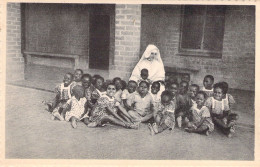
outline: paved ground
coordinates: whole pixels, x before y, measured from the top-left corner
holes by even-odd
[[[150,136],[149,131],[146,125],[142,124],[139,130],[133,130],[112,126],[91,129],[87,127],[81,122],[76,130],[71,128],[70,123],[50,120],[50,114],[44,111],[41,101],[52,98],[54,93],[7,85],[6,90],[6,158],[26,158],[56,159],[54,158],[65,159],[126,159],[177,160],[254,160],[254,129],[248,123],[254,122],[254,113],[245,109],[250,109],[246,103],[239,104],[245,113],[251,112],[243,116],[247,116],[247,121],[241,124],[246,126],[238,126],[236,135],[230,139],[223,135],[217,130],[207,137],[203,135],[194,134],[190,134],[177,129],[173,131],[166,131],[156,136]]]

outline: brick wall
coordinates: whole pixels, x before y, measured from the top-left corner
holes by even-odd
[[[7,81],[17,80],[24,79],[24,59],[22,54],[21,53],[21,5],[18,3],[7,3],[7,40],[6,51],[7,49],[6,57],[7,65],[6,67],[7,73],[6,77]]]
[[[116,6],[115,27],[115,54],[112,67],[111,65],[110,68],[110,72],[109,70],[110,75],[109,78],[113,78],[117,76],[127,80],[131,74],[132,71],[136,64],[139,59],[140,45],[140,41],[141,13],[141,5],[136,5],[124,4],[126,5],[121,4],[117,4]]]
[[[226,11],[225,20],[225,29],[223,45],[223,51],[222,58],[217,59],[209,58],[186,56],[181,56],[177,55],[178,51],[181,19],[181,6],[176,5],[168,6],[159,6],[143,5],[142,10],[142,21],[141,44],[141,53],[143,52],[148,43],[152,43],[158,46],[165,66],[174,67],[200,67],[200,71],[191,79],[196,83],[202,86],[202,81],[205,75],[210,74],[214,76],[216,82],[224,80],[229,83],[230,87],[233,88],[248,90],[254,90],[255,80],[254,73],[255,75],[255,9],[251,6],[228,6]]]

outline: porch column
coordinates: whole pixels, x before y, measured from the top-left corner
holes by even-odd
[[[141,26],[141,5],[123,4],[116,4],[115,31],[115,50],[114,59],[112,63],[113,64],[110,68],[109,75],[110,80],[115,77],[120,77],[128,81],[132,71],[139,59],[140,46]]]
[[[7,32],[6,41],[7,39],[6,48],[6,78],[7,82],[10,81],[19,80],[24,79],[24,58],[21,52],[21,4],[19,3],[7,3]]]

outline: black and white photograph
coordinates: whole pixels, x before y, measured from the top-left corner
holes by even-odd
[[[19,159],[44,159],[109,160],[210,160],[252,162],[256,160],[255,148],[256,124],[255,118],[256,48],[256,4],[228,4],[186,3],[152,3],[138,3],[109,1],[106,3],[78,2],[5,2],[1,7],[6,27],[4,31],[6,39],[1,41],[1,45],[5,46],[4,54],[6,62],[5,75],[4,97],[5,101],[4,119],[5,143],[4,156],[6,160]]]

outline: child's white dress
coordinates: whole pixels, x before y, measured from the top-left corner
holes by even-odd
[[[200,90],[207,94],[207,96],[208,98],[213,96],[213,92],[214,94],[213,89],[213,88],[210,90],[209,90],[204,87]]]
[[[79,102],[75,97],[74,95],[72,98],[67,101],[67,105],[71,106],[70,107],[70,111],[66,112],[65,119],[67,121],[69,121],[71,118],[73,116],[80,120],[81,119],[85,118],[86,116],[87,118],[87,114],[83,115],[85,111],[85,105],[87,101],[86,97],[80,98]]]

